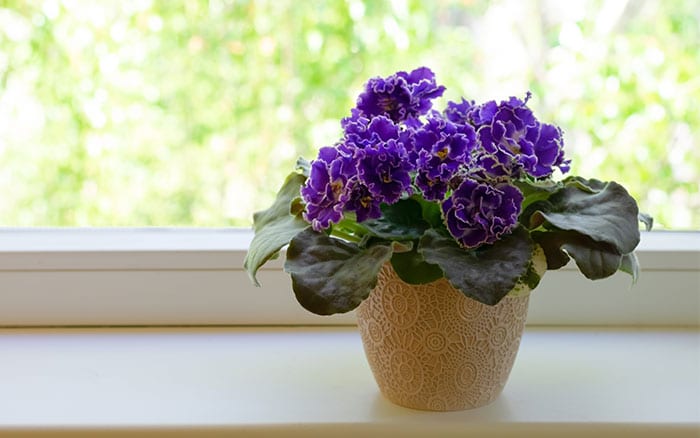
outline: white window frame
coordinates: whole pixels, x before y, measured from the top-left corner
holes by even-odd
[[[185,325],[350,325],[356,323],[353,314],[320,317],[304,311],[295,301],[288,276],[282,270],[284,256],[267,264],[259,273],[262,289],[253,287],[241,265],[253,233],[246,229],[212,229],[180,228],[102,229],[70,228],[64,229],[0,228],[0,326],[120,326]],[[700,326],[700,232],[655,232],[642,233],[642,241],[637,252],[643,269],[639,282],[632,288],[629,275],[619,273],[609,279],[592,282],[584,278],[572,263],[560,270],[548,272],[532,296],[528,323],[535,325],[595,325]]]

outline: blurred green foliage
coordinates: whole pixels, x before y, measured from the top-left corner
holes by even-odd
[[[339,119],[347,114],[367,78],[429,65],[449,91],[438,107],[448,98],[500,99],[533,91],[532,107],[541,119],[563,127],[574,174],[621,181],[663,228],[700,228],[700,47],[700,7],[695,0],[611,0],[395,1],[197,0],[176,1],[0,0],[0,226],[250,226],[252,211],[265,208],[299,155],[313,158],[318,147],[334,143],[339,134]]]

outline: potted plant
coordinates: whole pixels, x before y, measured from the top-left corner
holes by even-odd
[[[254,236],[244,265],[256,286],[256,271],[287,245],[285,269],[290,275],[297,302],[312,313],[327,315],[358,309],[358,323],[370,366],[382,392],[395,403],[420,409],[451,410],[481,406],[493,400],[501,391],[515,359],[525,320],[529,292],[537,286],[545,270],[560,268],[573,259],[582,273],[590,279],[605,278],[620,270],[637,277],[639,268],[634,252],[640,238],[639,219],[651,228],[651,218],[639,214],[636,202],[620,184],[572,176],[555,181],[555,174],[567,173],[570,162],[564,155],[562,132],[557,126],[539,121],[527,106],[531,94],[498,102],[450,101],[442,113],[432,109],[432,101],[444,93],[431,70],[424,67],[368,80],[349,116],[341,120],[342,136],[334,146],[321,147],[314,161],[299,160],[295,171],[287,177],[271,207],[254,215]]]

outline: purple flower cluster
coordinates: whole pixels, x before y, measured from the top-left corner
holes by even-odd
[[[564,160],[563,142],[561,130],[555,126],[539,122],[526,104],[532,94],[528,93],[524,101],[513,96],[497,105],[494,100],[479,105],[463,100],[459,103],[449,102],[445,112],[448,118],[457,123],[469,124],[477,130],[480,149],[475,158],[476,163],[486,176],[495,178],[506,177],[515,179],[527,176],[537,179],[549,178],[557,166],[563,173],[569,170],[569,160]]]
[[[345,211],[354,212],[359,222],[381,216],[380,203],[394,204],[403,196],[412,194],[411,172],[415,169],[408,158],[408,149],[411,139],[397,124],[385,116],[377,116],[371,119],[363,116],[356,110],[351,117],[344,119],[342,123],[345,133],[343,139],[334,147],[325,147],[320,150],[318,158],[312,162],[307,184],[300,190],[307,207],[303,217],[318,231],[328,228],[332,224],[340,221]]]
[[[368,81],[349,117],[342,119],[343,136],[335,146],[321,148],[317,159],[312,162],[308,180],[300,192],[306,205],[304,217],[317,232],[328,228],[342,219],[346,213],[353,213],[358,222],[381,217],[381,204],[390,205],[413,194],[441,205],[445,227],[462,247],[471,248],[493,243],[516,227],[524,195],[510,182],[525,178],[537,180],[549,178],[557,167],[563,172],[568,171],[569,161],[564,158],[562,134],[558,127],[539,122],[526,105],[530,94],[523,100],[513,97],[499,103],[492,101],[477,105],[474,101],[448,102],[443,114],[432,109],[432,100],[442,95],[446,88],[437,84],[433,72],[425,66],[409,72],[400,72],[385,78],[373,78]]]
[[[445,90],[445,86],[438,86],[433,72],[424,66],[409,73],[402,71],[386,78],[377,77],[369,80],[365,87],[365,91],[357,98],[357,108],[364,116],[369,117],[384,115],[396,122],[404,121],[411,117],[416,117],[425,113],[431,109],[433,99],[441,96]]]
[[[491,184],[480,182],[467,177],[442,204],[442,210],[448,230],[464,247],[471,248],[493,243],[510,231],[517,222],[523,195],[516,187],[506,183]]]
[[[433,112],[427,116],[426,123],[416,129],[414,135],[415,148],[411,154],[412,161],[416,163],[417,170],[415,184],[422,192],[425,199],[435,201],[443,200],[449,188],[449,184],[463,166],[471,161],[471,155],[476,146],[476,132],[470,125],[454,123],[437,112]]]

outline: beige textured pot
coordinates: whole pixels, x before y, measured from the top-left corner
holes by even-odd
[[[443,411],[468,409],[483,406],[493,401],[501,393],[515,360],[525,322],[529,299],[529,290],[520,290],[518,296],[508,296],[495,306],[485,305],[467,297],[448,283],[444,278],[426,285],[409,285],[398,278],[388,262],[380,272],[377,285],[368,298],[357,309],[358,324],[367,358],[380,390],[386,398],[399,405],[417,409]]]

